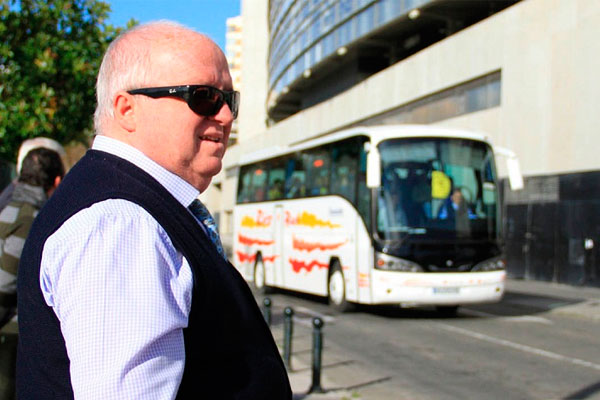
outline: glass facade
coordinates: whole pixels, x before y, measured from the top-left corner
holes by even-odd
[[[269,12],[270,44],[268,64],[269,72],[269,101],[274,100],[291,83],[312,67],[327,57],[334,54],[338,49],[364,36],[394,19],[406,14],[412,9],[433,1],[431,0],[270,0]]]
[[[458,85],[449,89],[438,92],[407,104],[402,105],[386,112],[356,123],[355,125],[383,125],[409,123],[428,124],[470,113],[499,106],[501,102],[501,71],[497,71]]]

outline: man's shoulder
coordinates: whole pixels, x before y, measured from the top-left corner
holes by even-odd
[[[137,197],[139,202],[144,201],[138,195],[141,191],[145,192],[165,190],[163,186],[157,182],[153,175],[143,169],[135,163],[119,156],[100,150],[90,149],[85,156],[76,163],[59,186],[53,197],[61,197],[61,202],[75,197],[79,198],[83,197],[98,200],[109,197],[119,196],[124,197]]]
[[[65,177],[49,200],[46,208],[42,212],[45,217],[49,214],[54,214],[62,218],[69,217],[73,214],[107,200],[116,199],[130,199],[139,204],[144,202],[143,198],[138,194],[146,192],[139,182],[144,178],[143,173],[132,164],[117,156],[97,150],[89,150],[84,157],[77,162]],[[127,206],[122,209],[118,207],[113,211],[118,212],[130,210]]]
[[[53,232],[49,235],[44,244],[44,252],[58,257],[65,252],[70,253],[86,249],[90,244],[103,242],[108,245],[114,245],[119,248],[132,248],[131,243],[162,243],[170,249],[173,245],[169,236],[157,220],[142,207],[128,200],[122,199],[109,199],[94,204],[79,211],[66,220]]]
[[[118,230],[129,231],[136,227],[135,229],[162,231],[163,229],[152,215],[140,205],[127,199],[113,198],[94,203],[90,206],[80,210],[67,219],[58,230],[67,237],[70,235],[93,234],[93,232],[102,232],[108,229],[115,234]]]

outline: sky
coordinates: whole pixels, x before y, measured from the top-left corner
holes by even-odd
[[[240,15],[240,0],[103,0],[110,4],[112,10],[110,14],[109,23],[123,28],[132,17],[141,23],[159,19],[166,19],[173,20],[210,36],[225,52],[226,19],[232,17]]]

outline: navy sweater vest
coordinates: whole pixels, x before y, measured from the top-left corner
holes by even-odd
[[[72,169],[37,217],[24,248],[18,275],[19,344],[17,367],[17,390],[19,399],[73,399],[69,370],[69,361],[59,323],[52,309],[45,304],[39,285],[40,262],[44,243],[69,217],[92,204],[108,199],[120,198],[134,202],[149,212],[166,231],[177,249],[186,257],[192,269],[194,283],[188,329],[184,329],[186,360],[184,372],[178,395],[179,399],[291,399],[292,395],[287,375],[276,345],[248,286],[233,266],[223,260],[193,216],[152,177],[134,165],[120,158],[104,152],[90,150]]]

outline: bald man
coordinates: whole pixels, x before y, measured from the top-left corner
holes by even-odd
[[[172,22],[161,21],[136,27],[114,40],[104,56],[97,82],[96,136],[92,148],[73,168],[38,217],[25,246],[18,279],[19,341],[17,384],[19,399],[291,399],[291,392],[287,375],[275,342],[246,283],[227,260],[215,230],[214,220],[197,198],[220,170],[231,128],[239,107],[239,94],[233,90],[226,59],[216,44],[205,36]]]

